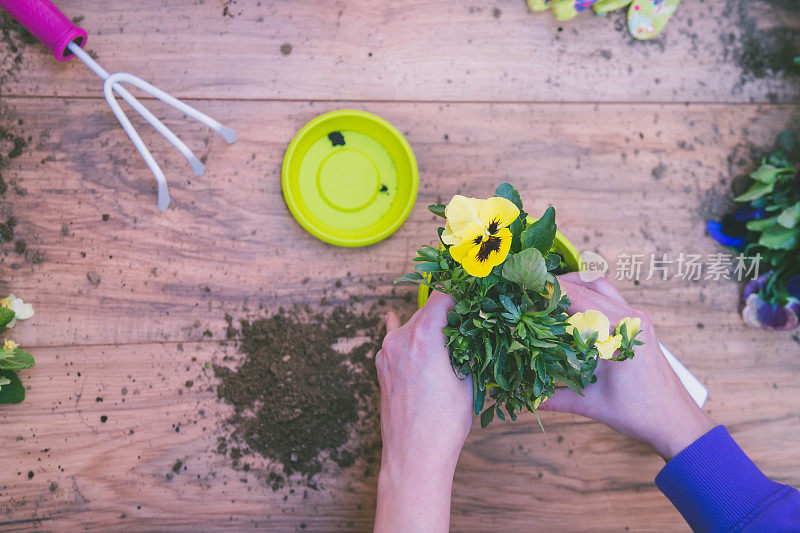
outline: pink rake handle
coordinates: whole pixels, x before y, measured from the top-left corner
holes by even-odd
[[[58,61],[67,61],[72,57],[72,53],[66,48],[70,42],[77,41],[80,46],[84,47],[88,37],[86,31],[76,25],[48,0],[0,0],[0,6],[10,13],[16,20],[48,48],[52,51]]]

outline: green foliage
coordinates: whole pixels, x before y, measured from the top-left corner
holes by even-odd
[[[586,386],[596,381],[595,371],[599,355],[594,346],[596,336],[585,342],[578,336],[565,333],[570,302],[562,292],[555,274],[562,266],[561,257],[550,251],[556,234],[555,210],[551,207],[535,222],[528,226],[519,193],[510,184],[500,184],[495,194],[510,200],[520,208],[521,216],[509,226],[513,236],[511,251],[505,261],[484,278],[471,277],[452,257],[444,244],[438,249],[423,245],[414,259],[416,272],[404,275],[396,281],[418,283],[451,295],[457,303],[448,314],[445,332],[454,371],[462,380],[471,375],[474,394],[474,411],[484,428],[496,418],[516,420],[517,414],[526,410],[535,413],[538,406],[553,394],[559,382],[580,394]],[[638,341],[629,338],[627,345],[631,353]],[[443,206],[430,206],[435,214],[444,213]]]
[[[735,201],[746,204],[749,209],[764,215],[746,223],[747,237],[746,254],[750,257],[761,256],[761,272],[770,271],[769,279],[760,295],[767,302],[777,305],[785,305],[792,297],[786,289],[788,280],[800,273],[800,174],[795,163],[800,161],[800,144],[794,131],[788,130],[779,134],[776,148],[750,176],[752,182],[745,193],[736,197]]]
[[[24,400],[25,394],[24,388],[15,371],[32,367],[36,363],[30,354],[15,346],[6,348],[4,344],[0,344],[0,404],[5,404],[18,403]],[[4,307],[0,307],[0,332],[6,329],[9,323],[15,318],[15,314],[10,308]]]
[[[13,349],[0,348],[0,370],[14,370],[30,368],[35,364],[33,357],[28,353],[18,348]]]
[[[0,370],[0,383],[7,381],[9,383],[0,385],[0,404],[10,404],[19,403],[23,401],[25,397],[25,391],[21,382],[16,373],[10,370]]]
[[[3,331],[7,326],[15,317],[15,313],[9,308],[4,307],[0,307],[0,331]]]

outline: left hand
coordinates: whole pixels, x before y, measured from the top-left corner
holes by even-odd
[[[447,530],[449,523],[449,505],[453,474],[472,421],[472,383],[470,379],[459,380],[452,369],[443,329],[447,322],[446,314],[455,304],[450,296],[434,291],[427,303],[405,325],[400,326],[398,317],[393,313],[386,315],[387,334],[375,359],[381,394],[381,429],[383,448],[378,490],[378,504],[375,527],[376,531],[418,531]]]

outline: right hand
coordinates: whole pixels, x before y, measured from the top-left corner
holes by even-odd
[[[662,353],[650,319],[644,313],[631,308],[614,286],[605,277],[589,283],[582,281],[576,272],[558,277],[561,286],[571,301],[570,314],[595,309],[605,314],[613,325],[625,317],[640,317],[642,324],[638,339],[646,344],[636,347],[636,357],[625,361],[600,360],[596,372],[597,382],[584,389],[584,396],[580,396],[569,389],[559,388],[553,397],[541,404],[540,409],[578,414],[605,424],[623,434],[645,442],[667,461],[676,455],[716,425],[697,405],[686,390]]]

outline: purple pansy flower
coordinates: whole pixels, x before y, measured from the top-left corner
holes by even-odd
[[[785,305],[781,305],[767,302],[761,297],[761,291],[767,283],[773,272],[768,272],[747,283],[744,289],[742,315],[745,324],[760,329],[773,331],[794,329],[800,322],[800,303],[796,301],[791,301]]]
[[[800,301],[800,273],[791,277],[787,283],[787,290],[792,297]]]

